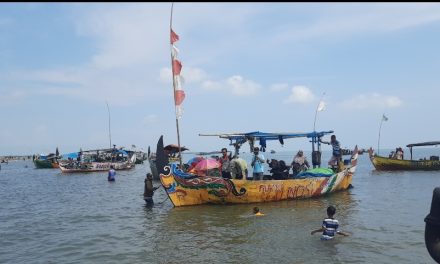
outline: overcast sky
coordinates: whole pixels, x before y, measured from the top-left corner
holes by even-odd
[[[181,143],[193,151],[213,151],[229,144],[226,140],[208,137],[198,137],[200,133],[250,132],[312,132],[315,112],[321,98],[326,102],[326,109],[317,115],[316,130],[334,130],[343,147],[377,147],[380,123],[384,113],[389,119],[382,124],[380,148],[393,148],[407,144],[440,139],[436,116],[440,108],[440,3],[175,3],[172,28],[181,38],[175,44],[180,51],[178,57],[182,64],[183,88],[186,94],[183,117],[179,120]],[[110,110],[111,141],[118,146],[136,145],[138,149],[155,146],[160,135],[164,135],[165,144],[177,143],[169,43],[170,3],[0,3],[0,155],[54,152],[57,145],[62,153],[109,146],[109,118],[106,101]],[[268,142],[268,149],[282,150],[311,149],[306,139],[291,139],[282,148],[278,142]]]

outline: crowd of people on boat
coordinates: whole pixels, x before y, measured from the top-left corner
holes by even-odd
[[[401,160],[405,159],[404,158],[404,152],[402,148],[401,147],[397,147],[395,151],[391,151],[390,155],[389,153],[389,158]]]
[[[196,157],[190,160],[184,167],[187,172],[196,174],[202,176],[216,176],[228,179],[265,180],[270,179],[279,180],[295,178],[301,173],[311,169],[310,163],[302,150],[298,151],[289,165],[284,160],[270,159],[266,160],[259,147],[254,147],[250,165],[252,172],[248,167],[248,163],[236,154],[234,155],[225,148],[221,148],[221,156],[210,160],[206,160],[202,157]],[[322,143],[332,145],[332,156],[328,163],[329,167],[335,171],[340,171],[343,165],[342,158],[342,153],[340,144],[335,135],[332,134],[330,142],[320,141]],[[266,163],[267,164],[270,175],[264,175]],[[215,161],[219,163],[210,166],[206,165],[209,161]],[[199,166],[199,163],[205,163],[206,166]]]

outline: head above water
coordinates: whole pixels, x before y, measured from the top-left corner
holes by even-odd
[[[336,212],[336,208],[334,206],[330,205],[331,206],[328,206],[327,210],[327,214],[329,217],[333,217]]]
[[[254,215],[255,214],[259,212],[260,211],[258,207],[254,207],[253,210]]]

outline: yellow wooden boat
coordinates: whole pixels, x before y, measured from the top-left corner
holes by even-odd
[[[410,159],[399,159],[387,157],[380,156],[376,154],[372,148],[369,149],[369,156],[372,163],[376,170],[436,170],[440,170],[440,165],[439,156],[431,156],[427,159],[413,160],[412,148],[416,146],[428,146],[439,145],[440,143],[439,141],[434,141],[432,142],[425,142],[421,143],[409,144],[407,146],[410,150]]]
[[[331,176],[313,177],[298,179],[272,180],[263,180],[259,181],[231,179],[225,179],[221,177],[209,176],[200,176],[184,172],[178,168],[178,164],[170,164],[163,161],[165,165],[163,171],[158,167],[161,182],[169,197],[174,206],[183,206],[207,204],[230,204],[253,203],[269,202],[317,197],[338,191],[346,190],[351,187],[352,178],[356,170],[358,157],[357,145],[347,165],[341,165],[341,170],[332,174]],[[157,157],[159,157],[159,143],[158,146]]]

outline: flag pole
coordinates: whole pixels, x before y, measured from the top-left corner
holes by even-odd
[[[379,130],[378,141],[378,146],[377,151],[378,149],[377,153],[379,156],[379,147],[381,131],[382,124],[384,120],[383,116],[381,119]],[[384,117],[384,114],[383,115]]]
[[[171,72],[173,80],[174,100],[175,104],[177,100],[176,95],[176,83],[173,68],[173,51],[172,53],[173,48],[173,44],[171,41],[170,45],[171,59]],[[178,116],[176,112],[176,122],[177,136],[179,155],[179,160],[180,168],[183,169],[182,164],[181,150],[180,143],[180,138],[179,125]],[[171,6],[170,25],[170,35],[171,37],[172,27],[173,9],[174,1]]]

